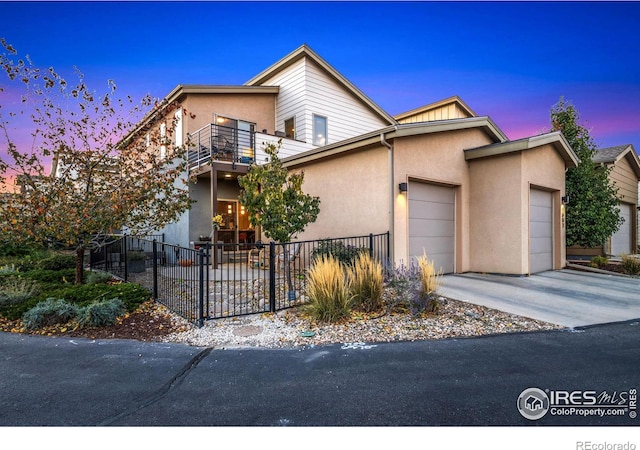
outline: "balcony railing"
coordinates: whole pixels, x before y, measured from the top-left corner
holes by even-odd
[[[218,125],[211,123],[190,134],[190,147],[188,153],[188,162],[189,170],[194,170],[215,160],[249,164],[255,161],[255,135],[251,131]]]

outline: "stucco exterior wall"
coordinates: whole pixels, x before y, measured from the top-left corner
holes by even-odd
[[[184,117],[184,123],[183,132],[186,133],[195,131],[208,124],[213,123],[213,113],[223,116],[255,123],[257,132],[267,128],[269,133],[274,133],[275,111],[275,94],[189,94],[182,103],[182,107],[188,112]]]
[[[471,218],[469,244],[470,257],[469,270],[476,272],[519,274],[525,273],[527,268],[525,262],[526,249],[524,241],[528,235],[528,223],[524,223],[528,216],[523,214],[522,202],[529,199],[523,199],[522,160],[520,152],[503,156],[480,159],[470,161],[469,168],[471,188],[469,206]],[[525,237],[521,237],[524,231]]]
[[[320,198],[320,213],[315,223],[309,225],[305,231],[297,237],[300,241],[333,237],[343,237],[382,233],[389,231],[389,191],[388,156],[387,149],[381,146],[366,150],[342,155],[337,158],[316,161],[301,168],[291,169],[292,172],[304,170],[305,176],[303,187],[303,192]]]
[[[471,129],[452,132],[435,133],[418,136],[398,138],[394,140],[394,187],[397,193],[395,197],[394,248],[394,257],[396,264],[408,264],[409,254],[409,231],[407,197],[398,193],[398,184],[410,180],[450,186],[456,188],[455,222],[456,232],[456,259],[455,268],[456,272],[470,271],[469,232],[469,179],[468,164],[464,158],[464,149],[490,144],[490,140],[483,131]]]

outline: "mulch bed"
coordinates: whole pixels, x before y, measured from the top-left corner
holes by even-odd
[[[597,269],[615,273],[626,274],[620,263],[610,262],[608,264],[597,267]],[[590,267],[590,261],[569,261],[573,264],[588,267]]]

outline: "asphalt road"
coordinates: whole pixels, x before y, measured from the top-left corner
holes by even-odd
[[[515,404],[523,390],[533,387],[554,392],[590,390],[620,395],[640,387],[640,325],[635,321],[571,331],[558,331],[447,340],[366,345],[334,345],[301,349],[274,350],[256,349],[221,350],[197,348],[182,345],[116,340],[63,339],[0,333],[0,426],[324,426],[547,425],[638,425],[640,419],[630,419],[629,398],[624,416],[560,416],[549,413],[537,421],[522,417]]]

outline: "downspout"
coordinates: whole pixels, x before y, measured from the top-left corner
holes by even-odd
[[[388,148],[389,172],[389,196],[390,204],[389,227],[390,250],[389,259],[390,264],[395,265],[394,249],[395,245],[394,236],[395,206],[395,194],[394,171],[394,147],[386,141],[384,131],[380,135],[380,140],[381,144]],[[397,130],[397,126],[394,126],[394,131]]]

